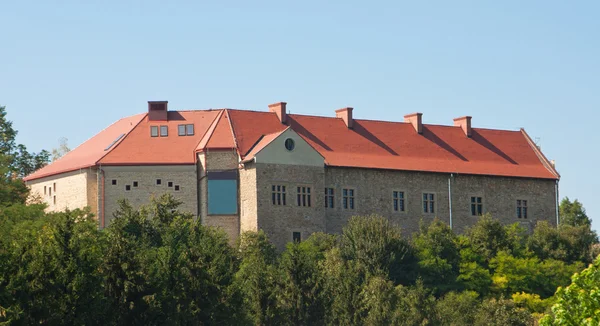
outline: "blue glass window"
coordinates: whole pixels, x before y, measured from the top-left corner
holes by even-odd
[[[237,176],[235,172],[209,172],[208,177],[208,214],[218,215],[233,214],[238,214],[238,193]]]

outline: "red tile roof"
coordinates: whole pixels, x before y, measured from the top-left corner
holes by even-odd
[[[141,120],[145,118],[146,114],[139,114],[137,115],[121,119],[69,152],[61,158],[45,167],[38,170],[24,178],[25,181],[37,179],[58,174],[95,166],[100,159],[107,154],[122,142]],[[110,144],[123,134],[127,135],[123,137],[108,150],[104,151]]]
[[[288,114],[288,125],[280,123],[275,113],[266,112],[223,109],[198,111],[169,111],[167,122],[148,121],[145,114],[121,120],[74,150],[62,159],[28,176],[29,180],[99,164],[110,165],[195,164],[195,153],[207,149],[237,148],[242,159],[250,158],[287,128],[294,130],[324,157],[326,165],[332,166],[487,175],[556,179],[560,177],[524,131],[509,131],[472,128],[472,137],[467,137],[459,126],[423,125],[423,134],[418,134],[410,123],[366,120],[355,120],[353,129],[348,129],[342,119]],[[150,127],[154,125],[168,125],[169,137],[150,137]],[[177,136],[177,125],[193,123],[195,127],[195,136]],[[122,140],[105,153],[104,148],[121,133],[127,133]]]

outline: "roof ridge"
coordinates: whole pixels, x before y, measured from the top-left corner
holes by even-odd
[[[195,153],[200,150],[199,149],[198,147],[204,142],[204,148],[208,143],[214,132],[223,114],[224,110],[222,108],[220,111],[211,123],[209,127],[205,132],[198,143],[196,145],[194,149],[194,153]],[[206,142],[205,143],[204,140],[207,136]]]
[[[148,113],[144,114],[143,114],[142,118],[137,122],[135,126],[128,131],[122,139],[121,139],[115,144],[108,149],[105,154],[100,157],[94,164],[95,165],[97,164],[108,155],[121,144],[122,144],[132,131],[135,130],[146,117]],[[95,135],[99,135],[102,131],[99,133]],[[121,119],[116,122],[123,120]]]

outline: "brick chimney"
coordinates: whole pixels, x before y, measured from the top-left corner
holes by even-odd
[[[148,115],[149,121],[167,121],[168,119],[168,101],[148,101]]]
[[[353,122],[354,122],[352,114],[353,108],[351,107],[345,107],[347,108],[342,108],[335,111],[336,112],[336,116],[337,118],[341,118],[349,129],[353,129]]]
[[[471,120],[473,118],[470,116],[465,116],[453,119],[454,122],[454,126],[461,127],[468,138],[472,136]]]
[[[404,116],[404,122],[411,123],[415,129],[419,134],[422,134],[423,130],[422,119],[422,113],[413,113]]]
[[[275,112],[279,120],[282,124],[286,124],[287,122],[287,118],[286,107],[287,103],[285,102],[280,102],[268,105],[270,112]]]

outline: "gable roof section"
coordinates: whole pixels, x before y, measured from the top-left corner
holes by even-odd
[[[94,166],[104,156],[111,151],[126,139],[128,134],[145,118],[146,114],[140,114],[125,118],[119,120],[88,140],[72,150],[56,161],[38,170],[23,179],[28,181],[53,175],[77,170]],[[108,146],[124,134],[121,138],[108,149]]]
[[[236,147],[228,115],[227,109],[223,109],[212,124],[198,145],[195,151],[203,151],[207,149],[235,149]]]
[[[286,128],[286,129],[269,134],[262,137],[259,140],[250,150],[245,156],[243,162],[248,162],[252,160],[258,153],[272,142],[282,134],[290,128]]]
[[[146,118],[117,146],[107,155],[98,162],[103,165],[136,165],[195,164],[195,148],[221,110],[208,110],[206,111],[168,111],[168,121],[150,121]],[[178,136],[178,126],[182,124],[194,124],[194,136]],[[151,126],[168,126],[168,137],[151,137]]]
[[[228,110],[229,116],[240,156],[244,158],[261,137],[265,135],[283,131],[288,127],[288,126],[280,122],[275,113],[269,112],[234,110]]]

